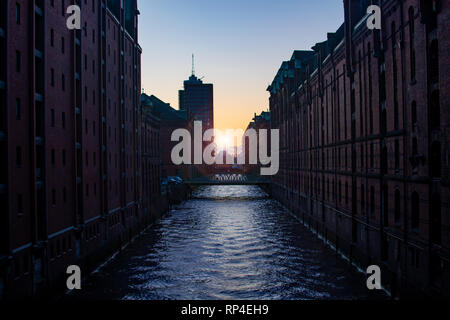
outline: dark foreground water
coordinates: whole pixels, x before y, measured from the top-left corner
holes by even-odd
[[[199,188],[190,200],[176,207],[141,237],[92,276],[81,291],[68,297],[79,299],[122,299],[126,300],[199,299],[358,299],[376,298],[367,289],[363,275],[354,272],[346,263],[305,228],[275,201],[271,199],[258,187],[246,186],[213,186]]]

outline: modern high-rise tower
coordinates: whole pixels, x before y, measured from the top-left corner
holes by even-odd
[[[192,73],[188,80],[184,81],[184,90],[179,90],[179,106],[180,110],[187,110],[197,120],[202,122],[204,131],[205,130],[214,128],[213,96],[213,84],[204,84],[201,79],[200,79],[195,76],[194,63],[193,64]]]

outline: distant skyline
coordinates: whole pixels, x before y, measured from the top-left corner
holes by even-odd
[[[139,41],[143,49],[142,62],[142,86],[146,93],[154,95],[178,109],[178,90],[182,88],[183,81],[191,75],[191,58],[194,53],[196,75],[206,83],[214,83],[214,107],[215,127],[219,129],[245,129],[255,114],[267,110],[269,94],[265,90],[273,79],[282,62],[291,58],[293,50],[309,50],[315,43],[324,41],[328,32],[335,32],[344,20],[342,0],[281,0],[277,1],[259,0],[240,1],[236,0],[219,1],[215,0],[174,0],[137,0],[140,12],[139,21]]]

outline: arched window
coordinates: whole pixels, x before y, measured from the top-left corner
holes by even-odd
[[[413,192],[411,199],[411,227],[413,231],[417,232],[419,231],[420,215],[420,201],[419,196],[417,192]]]

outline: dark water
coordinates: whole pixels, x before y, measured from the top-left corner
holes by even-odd
[[[178,206],[151,228],[139,239],[92,276],[82,290],[69,298],[93,299],[156,300],[167,299],[355,299],[375,298],[364,285],[366,280],[312,234],[283,209],[277,202],[267,197],[260,188],[248,186],[213,186],[199,188],[194,194],[194,198]]]

